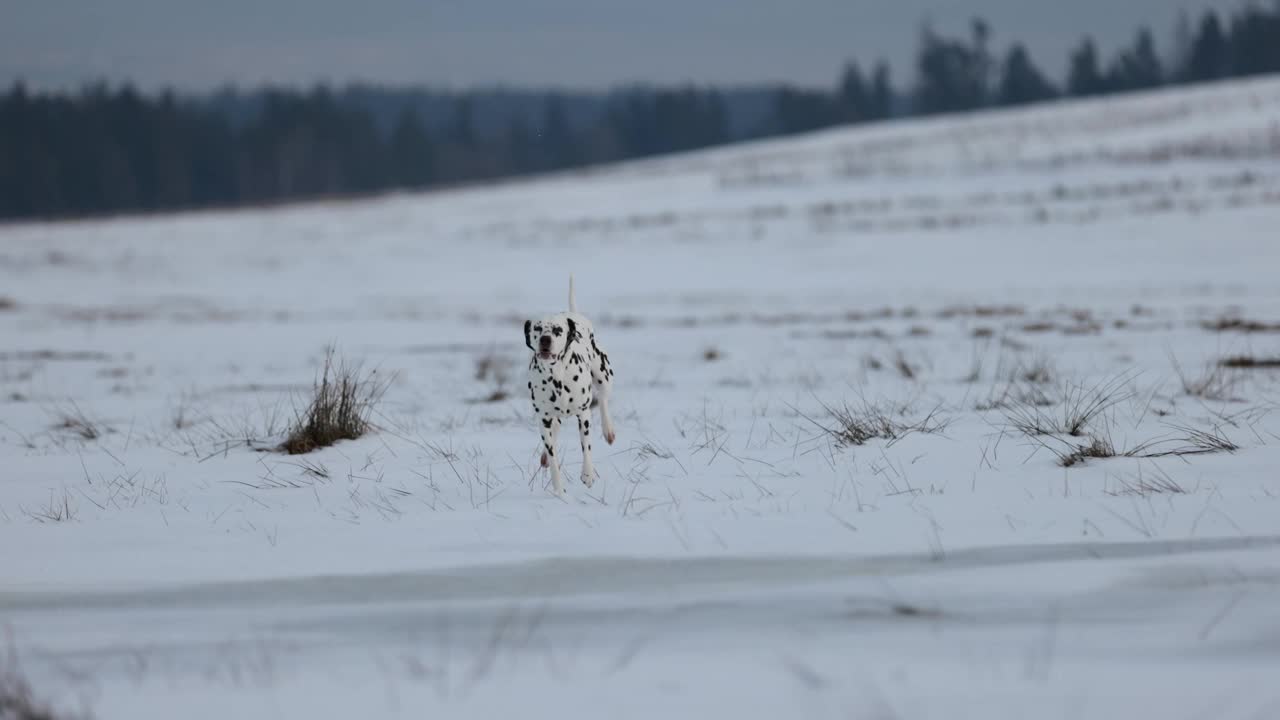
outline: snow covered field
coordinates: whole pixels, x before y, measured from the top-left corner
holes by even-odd
[[[7,634],[0,672],[20,673],[54,705],[106,718],[403,717],[1280,718],[1280,412],[1280,282],[1280,79],[1008,112],[827,132],[529,182],[375,201],[142,219],[0,227],[0,625]],[[589,491],[577,482],[579,454],[572,432],[561,434],[568,496],[551,496],[525,391],[524,319],[563,310],[569,271],[616,369],[615,446],[594,440],[599,482]],[[327,343],[391,381],[371,435],[302,457],[263,452],[305,400]]]

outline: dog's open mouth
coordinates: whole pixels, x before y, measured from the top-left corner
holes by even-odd
[[[541,351],[537,353],[537,357],[542,360],[551,360],[553,356],[549,351]]]

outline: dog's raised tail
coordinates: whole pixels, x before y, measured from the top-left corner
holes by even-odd
[[[568,307],[570,312],[576,312],[576,306],[574,290],[574,280],[571,272],[569,279]]]

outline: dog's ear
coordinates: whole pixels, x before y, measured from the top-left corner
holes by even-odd
[[[576,340],[580,338],[576,325],[573,319],[569,318],[567,320],[568,329],[564,349],[561,354],[561,360],[569,353],[570,348]]]
[[[531,327],[531,320],[527,320],[524,324],[524,332],[526,344],[532,352],[533,348],[534,349],[531,343],[530,333]]]

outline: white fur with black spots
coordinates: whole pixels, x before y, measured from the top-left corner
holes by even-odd
[[[533,353],[529,366],[528,388],[536,417],[540,425],[543,449],[541,465],[549,468],[554,494],[563,495],[564,490],[556,448],[561,420],[576,415],[583,456],[581,481],[589,488],[593,485],[596,475],[591,456],[591,408],[594,401],[599,406],[601,430],[606,441],[612,445],[617,437],[607,408],[612,389],[613,372],[608,356],[598,344],[592,324],[585,316],[577,312],[571,275],[569,294],[569,312],[527,321],[524,326],[526,344]]]

